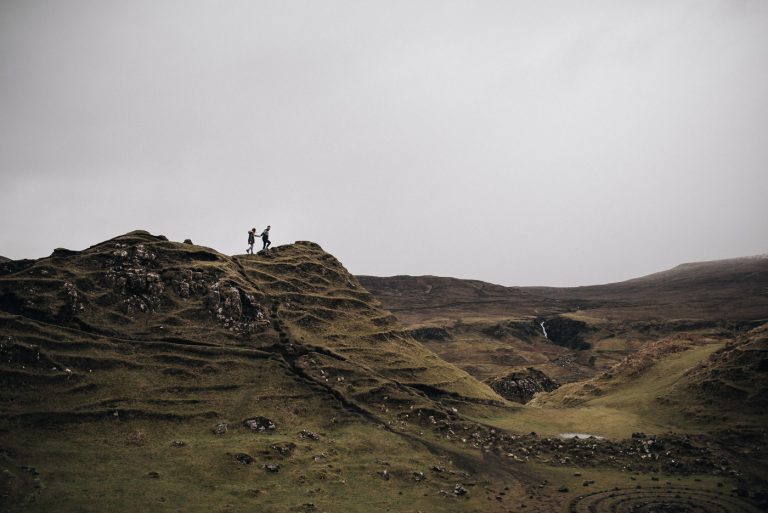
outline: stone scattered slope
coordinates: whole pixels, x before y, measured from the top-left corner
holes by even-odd
[[[175,383],[181,380],[195,388],[230,386],[233,370],[245,365],[267,366],[259,374],[271,377],[280,366],[303,386],[320,387],[327,394],[363,410],[386,399],[409,407],[447,396],[474,401],[501,401],[491,389],[436,356],[410,337],[338,261],[315,244],[303,242],[276,248],[265,254],[230,258],[207,248],[170,242],[143,232],[133,232],[80,252],[57,250],[50,258],[20,263],[6,263],[0,279],[0,318],[6,339],[3,348],[5,385],[23,387],[27,384],[64,383],[51,389],[57,400],[46,394],[49,411],[36,402],[17,402],[3,412],[5,418],[27,415],[43,418],[56,413],[66,416],[102,415],[119,406],[147,415],[177,414],[151,393],[165,380]],[[127,374],[115,384],[119,388],[142,375],[147,387],[120,391],[94,382],[93,373],[108,369]],[[200,398],[183,415],[226,415]]]
[[[452,488],[475,469],[484,472],[478,455],[463,454],[459,468],[431,433],[432,419],[457,418],[456,407],[501,404],[505,401],[486,385],[436,356],[414,340],[335,258],[310,241],[278,247],[261,254],[230,257],[205,247],[178,243],[137,230],[81,251],[58,249],[48,258],[0,263],[0,470],[0,511],[224,511],[306,511],[368,511],[371,499],[403,509],[423,501],[421,508],[434,507],[437,500],[447,512],[463,509]],[[440,468],[422,485],[432,465]]]

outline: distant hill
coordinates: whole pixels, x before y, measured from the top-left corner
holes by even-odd
[[[566,311],[560,301],[546,297],[533,290],[528,290],[516,287],[507,287],[476,280],[467,280],[447,277],[427,276],[408,276],[378,277],[363,275],[357,277],[361,284],[367,289],[390,311],[407,324],[414,324],[420,321],[441,317],[453,318],[457,316],[466,317],[476,316],[485,317],[491,316],[534,315],[542,313],[554,313]]]
[[[731,335],[736,331],[752,328],[768,317],[768,256],[763,255],[719,261],[685,264],[670,270],[614,284],[567,288],[545,287],[506,287],[478,281],[430,276],[358,277],[359,281],[430,349],[478,378],[489,383],[513,370],[522,372],[532,365],[562,383],[582,380],[608,368],[648,343],[675,333],[690,332]]]
[[[12,260],[1,255],[0,256],[0,263],[11,261]]]
[[[768,318],[768,255],[755,256],[714,261],[683,264],[671,269],[646,276],[613,284],[567,288],[541,287],[525,287],[525,291],[564,303],[573,309],[596,310],[603,314],[610,314],[628,318],[643,319],[655,318],[722,319],[736,321]]]
[[[387,277],[357,276],[361,283],[381,301],[383,305],[407,323],[439,317],[483,315],[541,315],[579,311],[586,312],[593,310],[600,316],[607,315],[630,320],[665,319],[723,319],[736,321],[768,318],[768,254],[718,261],[683,264],[672,269],[643,277],[613,284],[566,288],[550,287],[506,287],[478,281],[430,276],[401,276]]]

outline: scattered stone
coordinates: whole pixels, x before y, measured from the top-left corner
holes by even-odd
[[[454,495],[459,496],[463,496],[467,494],[468,492],[466,488],[461,484],[457,483],[454,488]]]
[[[446,468],[442,466],[436,465],[432,467],[432,471],[439,473],[442,473],[446,471]]]
[[[182,440],[175,440],[171,442],[171,446],[173,447],[180,448],[185,446],[187,444]]]
[[[245,453],[238,453],[234,455],[234,459],[240,463],[242,464],[249,465],[254,462],[254,458],[251,456]]]
[[[193,243],[191,239],[186,239],[183,241],[185,245],[186,244],[192,245]]]
[[[64,287],[64,292],[67,302],[67,308],[66,315],[71,316],[75,315],[78,312],[84,310],[84,306],[81,301],[81,298],[75,285],[69,282],[65,282]]]
[[[220,423],[218,423],[213,429],[213,433],[216,435],[222,435],[227,433],[228,431],[228,424],[224,422]]]
[[[159,479],[160,475],[158,472],[154,471],[151,471],[146,474],[146,477],[153,479]]]
[[[298,437],[301,439],[307,439],[316,441],[320,440],[320,435],[317,434],[311,431],[303,430],[298,433]]]
[[[271,449],[279,454],[280,456],[285,457],[290,455],[296,447],[296,444],[289,442],[290,443],[276,444],[271,445]]]
[[[558,487],[558,492],[566,493],[570,491],[568,487],[563,485],[559,489]]]
[[[419,482],[423,481],[425,478],[424,472],[420,471],[416,471],[412,472],[413,481]]]
[[[257,416],[257,417],[244,420],[243,425],[254,431],[262,432],[267,431],[272,431],[276,429],[276,425],[270,419],[261,416]]]
[[[389,480],[390,479],[390,475],[388,470],[384,469],[385,470],[378,471],[377,473],[381,478],[385,480]]]
[[[269,464],[264,464],[263,468],[268,472],[273,473],[275,473],[279,472],[280,466],[281,465],[277,464],[267,463]]]
[[[422,327],[411,331],[410,333],[412,337],[422,342],[433,340],[441,341],[450,340],[452,337],[450,333],[444,328],[440,327]]]

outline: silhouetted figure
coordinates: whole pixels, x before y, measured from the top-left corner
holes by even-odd
[[[253,253],[253,247],[255,242],[256,230],[257,229],[253,228],[248,232],[248,242],[249,246],[246,251],[246,253],[254,254]]]
[[[269,239],[269,233],[271,226],[268,225],[266,229],[262,232],[260,236],[261,236],[263,242],[263,246],[262,250],[269,249],[267,248],[271,245],[271,241]]]

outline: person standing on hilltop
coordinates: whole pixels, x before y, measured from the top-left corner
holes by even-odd
[[[255,241],[256,232],[256,228],[252,228],[248,233],[248,241],[249,247],[247,248],[246,253],[254,254],[253,253],[253,248]]]
[[[268,249],[271,244],[271,242],[269,239],[269,232],[272,226],[268,225],[266,229],[262,232],[260,236],[261,236],[263,242],[263,246],[262,250],[264,250]]]

